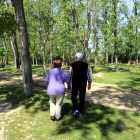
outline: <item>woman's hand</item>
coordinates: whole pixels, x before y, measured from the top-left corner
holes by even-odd
[[[71,87],[70,89],[67,90],[71,91]]]

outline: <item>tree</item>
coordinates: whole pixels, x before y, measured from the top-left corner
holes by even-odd
[[[74,2],[72,1],[74,0],[70,0],[71,2],[73,14],[74,21],[76,26],[78,35],[79,35],[80,41],[84,48],[84,58],[85,60],[89,65],[91,76],[92,74],[92,70],[90,65],[90,61],[88,49],[88,42],[90,37],[91,29],[91,21],[90,6],[90,0],[87,0],[87,14],[88,26],[88,30],[84,39],[81,37],[81,30],[80,32],[78,17]]]
[[[32,77],[32,73],[30,57],[29,46],[28,41],[27,30],[25,17],[24,13],[23,0],[11,0],[13,6],[15,10],[16,19],[18,28],[19,39],[20,45],[20,51],[21,59],[22,69],[23,81],[24,93],[27,94],[33,94],[34,92],[33,82]]]
[[[117,50],[117,12],[116,14],[117,10],[117,5],[118,1],[117,0],[113,0],[113,4],[114,8],[113,6],[114,12],[114,20],[113,18],[114,24],[114,41],[115,55],[115,72],[118,72],[118,63]]]
[[[137,43],[138,29],[138,24],[137,26],[138,22],[137,15],[138,17],[137,12],[137,7],[138,3],[137,5],[137,0],[134,0],[135,9],[135,13],[136,25],[136,30],[135,39],[135,43],[136,57],[136,66],[138,66],[138,48]]]

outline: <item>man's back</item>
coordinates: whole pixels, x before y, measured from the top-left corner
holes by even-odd
[[[87,85],[87,72],[88,64],[82,61],[77,61],[73,63],[71,63],[71,66],[73,70],[72,83],[72,87],[75,88],[75,87],[78,88],[85,88]]]

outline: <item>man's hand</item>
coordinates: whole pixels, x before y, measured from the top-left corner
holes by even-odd
[[[88,85],[88,90],[92,89],[91,88],[91,85]]]

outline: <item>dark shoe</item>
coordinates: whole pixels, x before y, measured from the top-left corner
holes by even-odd
[[[51,116],[51,118],[50,116],[51,120],[55,121],[53,120],[55,120],[55,116]]]

